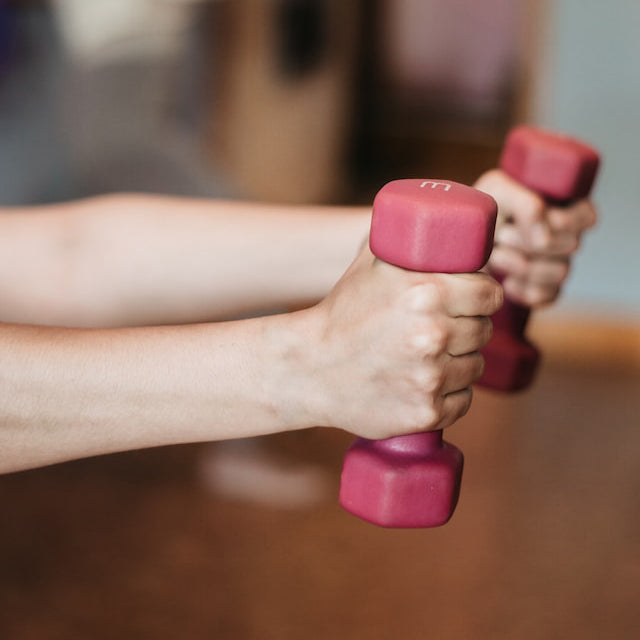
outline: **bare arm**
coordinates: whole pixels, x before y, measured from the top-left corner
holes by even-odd
[[[241,437],[324,424],[375,438],[449,426],[467,410],[471,397],[470,385],[480,376],[483,361],[477,352],[491,335],[488,317],[500,307],[501,289],[487,275],[444,275],[408,273],[376,261],[365,246],[342,279],[341,274],[368,234],[369,208],[284,207],[124,194],[68,203],[0,212],[0,321],[0,341],[0,471],[11,471],[95,454],[174,443]],[[478,183],[497,199],[507,219],[497,230],[498,246],[490,261],[510,274],[504,287],[531,304],[551,300],[557,295],[582,232],[594,223],[595,211],[587,201],[565,211],[541,211],[541,203],[494,171]],[[197,322],[308,304],[324,298],[304,311],[230,322],[123,328],[114,327]],[[546,236],[532,235],[536,220],[547,219]]]
[[[377,438],[448,426],[469,409],[471,385],[482,372],[482,357],[476,352],[488,341],[491,331],[488,317],[501,305],[501,288],[485,274],[438,275],[407,272],[375,260],[366,246],[329,295],[316,305],[297,312],[238,321],[178,326],[90,329],[0,325],[0,471],[7,472],[92,455],[151,446],[248,436],[320,425],[342,428],[359,435]]]
[[[327,294],[357,253],[368,232],[370,213],[369,207],[274,206],[248,202],[222,201],[130,194],[119,194],[45,206],[0,210],[0,321],[67,326],[113,326],[178,323],[224,319],[241,315],[297,307],[316,302]]]
[[[0,209],[0,321],[65,326],[122,326],[210,321],[304,306],[321,299],[333,286],[367,236],[370,214],[369,207],[280,206],[248,202],[206,200],[135,194],[117,194],[68,203],[15,209]],[[503,284],[510,298],[533,307],[554,302],[569,274],[571,258],[578,248],[583,232],[595,224],[597,211],[589,201],[581,201],[566,209],[549,209],[542,199],[497,169],[484,174],[474,185],[497,199],[501,211],[490,266],[507,274]]]

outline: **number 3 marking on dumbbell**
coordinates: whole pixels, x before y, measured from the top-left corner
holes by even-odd
[[[439,187],[443,187],[445,191],[449,191],[451,189],[451,185],[449,184],[439,182],[429,181],[424,181],[420,184],[420,188],[424,188],[428,185],[430,185],[432,189],[435,189]]]

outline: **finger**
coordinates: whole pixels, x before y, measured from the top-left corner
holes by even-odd
[[[489,274],[479,272],[471,274],[436,274],[436,282],[440,282],[441,299],[445,311],[450,317],[471,316],[491,316],[503,305],[503,296],[502,287]]]
[[[595,226],[597,222],[597,212],[590,200],[581,200],[570,206],[561,208],[555,207],[550,208],[547,213],[548,226],[555,232],[561,231],[566,232],[580,233]]]
[[[489,266],[492,271],[497,273],[524,278],[528,272],[529,268],[529,262],[527,254],[520,249],[511,247],[507,245],[500,244],[495,246],[490,257]]]
[[[493,325],[490,317],[486,316],[467,317],[463,316],[450,319],[450,327],[446,347],[447,352],[452,356],[460,356],[476,352],[483,348],[490,340],[493,334]]]
[[[546,286],[560,286],[567,278],[569,273],[570,267],[569,261],[564,258],[534,258],[529,263],[529,273],[526,279],[531,285]]]
[[[519,231],[512,225],[504,225],[496,235],[496,247],[509,247],[529,255],[533,254],[541,256],[554,257],[569,256],[576,252],[580,246],[580,234],[574,232],[566,231],[550,232],[546,234],[545,238],[539,237],[535,244],[528,244],[526,240]]]
[[[495,234],[495,244],[502,245],[506,245],[527,253],[539,251],[548,248],[553,239],[552,235],[549,229],[537,236],[534,241],[524,236],[519,228],[513,224],[503,225]]]
[[[464,355],[455,357],[449,357],[444,368],[444,371],[440,393],[445,395],[459,391],[471,386],[474,382],[480,378],[484,370],[484,358],[479,352],[475,352]]]
[[[561,289],[560,285],[532,283],[527,281],[509,277],[504,280],[503,285],[506,297],[510,300],[530,308],[534,308],[546,305],[555,301],[558,297]]]
[[[443,397],[441,413],[442,417],[438,423],[432,429],[444,429],[452,425],[461,418],[468,412],[472,402],[473,394],[471,387],[454,392],[448,394]]]
[[[497,247],[492,254],[490,266],[497,272],[506,274],[510,277],[529,283],[544,285],[559,285],[565,281],[569,272],[570,264],[567,256],[527,256],[523,252],[504,246]]]

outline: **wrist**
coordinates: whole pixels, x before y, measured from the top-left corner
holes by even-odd
[[[319,373],[322,367],[319,356],[321,349],[322,324],[318,305],[311,308],[282,315],[265,331],[265,366],[269,368],[266,388],[272,411],[283,429],[289,431],[324,425],[323,403]]]

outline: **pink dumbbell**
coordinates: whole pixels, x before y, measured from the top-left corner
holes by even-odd
[[[444,180],[398,180],[384,186],[374,200],[370,237],[370,249],[380,259],[405,269],[424,272],[462,273],[477,271],[487,262],[491,250],[498,206],[491,197],[470,187]],[[341,478],[340,503],[348,512],[375,524],[388,527],[431,527],[441,525],[449,520],[457,503],[463,466],[463,455],[457,448],[442,440],[442,431],[432,431],[375,441],[357,438],[346,453]]]
[[[526,126],[520,126],[512,130],[508,136],[501,156],[500,167],[513,178],[541,195],[551,203],[562,205],[587,196],[594,182],[599,164],[599,157],[595,150],[581,142],[571,138]],[[540,358],[539,350],[526,338],[525,333],[530,309],[505,299],[504,307],[493,317],[494,337],[482,352],[485,358],[485,372],[477,384],[486,387],[503,391],[516,391],[526,388],[532,381],[537,369]]]

